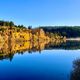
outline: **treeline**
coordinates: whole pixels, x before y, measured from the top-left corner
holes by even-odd
[[[43,26],[39,27],[39,28],[43,29],[47,36],[48,35],[50,37],[52,37],[56,35],[57,36],[61,36],[69,38],[73,38],[80,37],[80,26]],[[14,22],[10,21],[6,21],[0,20],[0,26],[8,26],[12,27],[13,26],[19,29],[24,29],[28,28],[29,30],[32,29],[32,26],[25,27],[24,25],[15,25]]]
[[[42,28],[45,32],[45,33],[49,32],[50,33],[57,33],[61,35],[62,36],[66,36],[68,38],[73,38],[80,37],[80,26],[46,26],[48,27],[44,26],[39,27]]]
[[[0,22],[0,26],[14,26],[14,23],[11,21],[5,21],[1,20]]]
[[[0,20],[0,26],[7,26],[19,28],[27,28],[23,25],[15,25],[13,21],[8,21]]]

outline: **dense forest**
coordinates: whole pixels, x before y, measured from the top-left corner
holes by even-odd
[[[44,33],[48,32],[51,33],[49,32],[53,33],[57,33],[63,36],[66,36],[68,38],[73,38],[80,37],[80,26],[42,26],[39,28],[41,28],[46,32]]]
[[[40,28],[44,30],[45,34],[49,35],[51,37],[52,34],[52,36],[56,35],[57,34],[64,37],[64,36],[68,38],[73,38],[80,37],[80,26],[41,26],[36,28],[40,29],[38,28]],[[18,28],[22,29],[20,28],[24,29],[22,28],[27,29],[32,29],[32,26],[29,26],[27,27],[23,25],[15,25],[13,21],[8,21],[0,20],[0,26],[8,26],[12,27],[13,26],[17,28]],[[34,27],[34,29],[35,29],[35,28]],[[54,34],[55,35],[53,35],[53,34]],[[50,34],[50,33],[51,33],[51,34]]]

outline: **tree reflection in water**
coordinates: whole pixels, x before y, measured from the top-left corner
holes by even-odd
[[[4,43],[0,43],[0,57],[1,61],[3,59],[10,59],[10,61],[11,61],[14,55],[14,54],[18,53],[19,54],[24,54],[24,52],[27,52],[31,54],[33,52],[39,51],[37,52],[41,53],[42,50],[46,50],[57,49],[62,49],[69,50],[80,49],[80,43],[78,40],[77,42],[73,41],[68,41],[66,42],[58,40],[54,41],[50,41],[46,40],[33,42],[29,41],[16,41],[18,42],[14,41],[10,41],[9,39],[9,41]]]
[[[71,75],[70,80],[80,80],[80,59],[78,59],[74,61],[73,64],[73,72],[72,70]]]
[[[11,41],[11,37],[9,40],[8,38],[8,42],[4,42],[2,45],[0,42],[0,57],[1,61],[3,59],[10,59],[10,61],[11,61],[14,55],[14,54],[18,53],[19,54],[24,54],[24,52],[28,51],[26,52],[30,53],[38,51],[40,54],[42,50],[46,49],[46,46],[47,48],[49,44],[50,46],[50,41],[46,40],[30,41],[23,41],[19,40],[15,41]],[[52,41],[53,45],[57,45],[56,46],[62,43],[64,41],[57,41],[57,40],[53,42]]]

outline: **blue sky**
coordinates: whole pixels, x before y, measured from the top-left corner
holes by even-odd
[[[0,0],[0,19],[2,20],[6,20],[13,21],[17,24],[24,24],[26,26],[31,25],[35,27],[37,26],[44,25],[42,26],[55,25],[80,25],[80,0]]]

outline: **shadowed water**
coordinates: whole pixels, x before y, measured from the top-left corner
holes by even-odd
[[[80,63],[79,65],[80,61],[79,59],[80,57],[80,42],[78,41],[73,41],[61,42],[55,41],[57,42],[45,42],[47,41],[42,42],[36,41],[38,42],[34,42],[26,41],[28,42],[24,42],[8,43],[10,44],[5,43],[1,43],[0,48],[0,80],[14,80],[18,79],[23,80],[78,80],[80,79],[79,75],[80,71]]]

